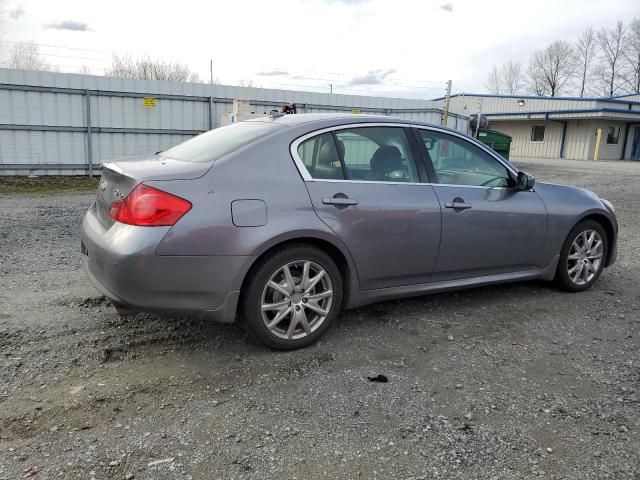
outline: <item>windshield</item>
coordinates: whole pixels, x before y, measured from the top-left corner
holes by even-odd
[[[214,160],[232,151],[274,131],[279,127],[273,124],[264,122],[241,122],[214,129],[199,135],[161,153],[162,156],[184,161],[195,162],[206,162]]]

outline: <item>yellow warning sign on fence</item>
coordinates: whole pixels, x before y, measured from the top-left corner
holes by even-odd
[[[353,108],[352,110],[352,114],[360,114],[361,112],[360,108]]]
[[[157,104],[157,98],[153,97],[144,97],[143,99],[143,103],[144,107],[149,108],[155,107]]]

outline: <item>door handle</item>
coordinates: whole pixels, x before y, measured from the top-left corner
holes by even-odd
[[[335,197],[331,198],[323,198],[322,203],[326,205],[333,205],[339,207],[345,207],[359,204],[358,203],[357,200],[348,198],[340,197]]]
[[[472,208],[471,204],[470,204],[457,199],[452,202],[448,202],[444,204],[446,208],[451,208],[457,210],[463,210]]]

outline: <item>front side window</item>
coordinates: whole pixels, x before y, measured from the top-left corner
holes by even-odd
[[[534,125],[532,126],[531,135],[531,141],[534,142],[544,142],[545,133],[546,127],[545,129],[545,125]]]
[[[619,126],[608,126],[607,135],[607,139],[606,143],[609,144],[618,144],[619,140],[620,128]]]
[[[332,131],[312,137],[299,144],[297,151],[299,157],[312,178],[317,179],[393,182],[420,182],[405,130],[398,127],[359,127]]]
[[[418,130],[436,173],[438,183],[452,185],[498,187],[509,187],[511,183],[507,168],[501,163],[475,145],[461,138],[429,130]]]
[[[240,122],[211,130],[190,139],[172,148],[162,152],[162,156],[178,160],[192,162],[207,162],[212,161],[232,151],[273,132],[282,127],[267,122]]]

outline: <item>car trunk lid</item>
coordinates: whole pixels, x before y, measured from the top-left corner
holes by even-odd
[[[198,178],[205,174],[213,163],[196,163],[180,161],[159,156],[155,156],[151,158],[122,160],[103,164],[101,177],[96,196],[96,211],[98,219],[102,226],[107,229],[112,226],[114,222],[108,215],[112,202],[124,199],[136,185],[145,181],[164,180],[186,180]]]

